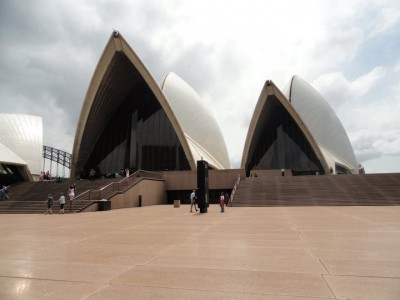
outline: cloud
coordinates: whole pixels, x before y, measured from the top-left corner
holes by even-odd
[[[386,157],[396,155],[399,106],[399,74],[400,66],[399,19],[400,5],[398,1],[347,0],[329,1],[306,0],[299,2],[287,0],[277,1],[232,1],[158,1],[146,0],[124,1],[60,1],[36,0],[32,1],[2,1],[0,9],[0,86],[1,112],[35,114],[43,117],[45,144],[71,152],[77,122],[89,82],[106,43],[113,29],[119,30],[159,83],[170,70],[177,73],[197,91],[215,115],[225,137],[232,165],[239,166],[249,123],[265,80],[271,79],[282,89],[294,74],[298,74],[313,85],[333,106],[348,133],[358,156],[367,160],[387,162]],[[372,170],[386,169],[374,163]]]
[[[383,135],[377,131],[361,130],[352,134],[352,142],[355,149],[356,155],[359,160],[365,162],[372,159],[384,156],[400,156],[400,130],[391,130]]]
[[[363,74],[351,81],[345,78],[343,74],[338,72],[322,75],[315,80],[313,84],[334,108],[339,117],[342,121],[352,143],[357,159],[368,167],[369,162],[374,161],[379,158],[400,156],[400,126],[396,116],[400,114],[398,67],[395,63],[393,66],[377,66],[367,73]],[[378,172],[374,168],[370,168],[371,171]]]
[[[321,75],[313,81],[313,84],[321,94],[326,95],[332,105],[336,111],[343,109],[348,109],[347,105],[361,100],[364,95],[368,94],[371,90],[375,89],[382,79],[385,78],[386,70],[383,66],[377,66],[369,72],[360,76],[352,81],[348,80],[343,73],[339,72],[327,73]]]
[[[398,1],[387,1],[384,6],[380,3],[375,3],[375,9],[371,9],[371,17],[369,21],[372,25],[372,28],[369,36],[373,37],[386,32],[389,32],[398,28],[400,21],[400,5]]]

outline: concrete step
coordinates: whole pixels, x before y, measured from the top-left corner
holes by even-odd
[[[235,206],[291,206],[316,205],[400,205],[400,173],[392,174],[368,174],[358,175],[296,176],[278,177],[280,176],[260,177],[255,177],[247,178],[241,182],[237,191],[233,202]]]

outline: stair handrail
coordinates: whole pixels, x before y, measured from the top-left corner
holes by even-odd
[[[233,206],[233,202],[236,191],[240,183],[241,178],[240,177],[240,173],[236,181],[232,190],[232,191],[229,201],[231,207]]]
[[[129,186],[133,184],[138,178],[159,179],[163,179],[161,174],[157,172],[148,171],[142,170],[138,170],[132,174],[128,177],[125,177],[121,179],[121,180],[117,182],[113,182],[107,185],[100,189],[101,193],[103,191],[117,191],[121,190],[121,186]]]
[[[72,206],[80,203],[85,200],[89,200],[90,198],[90,191],[91,191],[90,189],[78,195],[69,201],[70,207],[70,212],[72,212]]]
[[[127,187],[133,185],[137,181],[139,181],[144,178],[153,179],[159,179],[157,180],[163,179],[161,174],[157,172],[147,171],[143,170],[139,170],[132,174],[128,177],[125,177],[121,180],[117,182],[112,182],[98,190],[92,190],[90,189],[84,192],[73,198],[70,202],[70,213],[72,210],[72,206],[80,203],[86,200],[91,200],[91,192],[97,192],[101,199],[105,193],[112,191],[119,191],[123,189],[119,188],[124,185]]]

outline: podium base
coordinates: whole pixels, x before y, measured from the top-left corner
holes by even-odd
[[[200,208],[200,213],[207,213],[207,207],[200,207],[199,210]]]

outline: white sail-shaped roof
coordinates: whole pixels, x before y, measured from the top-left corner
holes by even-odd
[[[182,79],[174,73],[169,73],[165,78],[162,85],[162,90],[168,100],[169,104],[181,127],[189,144],[193,156],[195,160],[205,159],[211,165],[217,169],[223,169],[230,168],[229,156],[222,133],[214,117],[209,109],[205,106],[197,92],[192,88]]]
[[[272,81],[268,80],[264,85],[255,108],[249,127],[245,143],[242,157],[241,168],[247,169],[254,153],[255,148],[259,142],[260,138],[263,133],[263,128],[267,125],[268,121],[275,113],[276,104],[273,104],[273,102],[279,103],[287,112],[299,128],[315,154],[316,158],[320,163],[325,172],[328,172],[328,166],[324,158],[321,150],[318,146],[314,138],[299,114],[294,109],[288,100]],[[280,168],[285,167],[283,164]]]
[[[42,117],[20,114],[0,114],[0,139],[1,143],[0,148],[0,162],[6,164],[23,166],[27,169],[22,172],[26,180],[32,180],[32,175],[39,176],[40,174],[42,162],[43,142],[43,132]]]
[[[327,101],[309,84],[298,76],[293,76],[289,87],[284,90],[285,95],[289,100],[293,107],[300,116],[323,152],[326,160],[339,164],[353,173],[358,173],[357,164],[354,152],[346,132],[342,124],[334,111]]]
[[[217,169],[222,169],[230,167],[227,151],[220,129],[212,115],[201,103],[200,98],[196,92],[180,78],[172,73],[164,79],[162,90],[144,64],[119,32],[115,31],[111,36],[105,48],[94,73],[83,104],[76,132],[72,157],[72,167],[71,174],[76,175],[90,157],[92,151],[114,112],[120,107],[129,92],[135,89],[138,84],[143,85],[154,97],[158,102],[168,118],[178,138],[191,169],[196,171],[196,161],[202,158],[208,161],[211,166]]]

